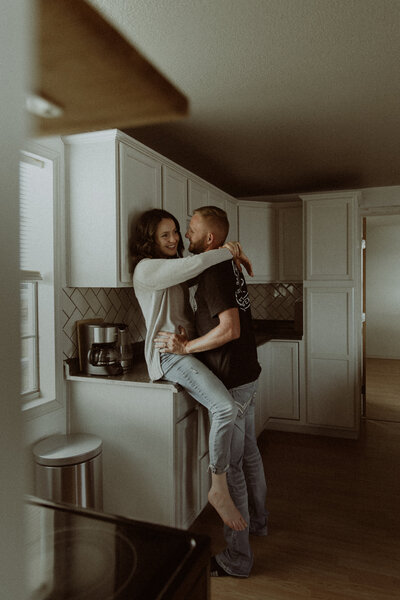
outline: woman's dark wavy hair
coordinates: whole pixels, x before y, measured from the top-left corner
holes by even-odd
[[[130,251],[132,263],[132,273],[139,261],[145,258],[162,258],[164,257],[159,250],[155,240],[156,231],[159,224],[163,219],[172,219],[179,234],[179,240],[177,250],[177,257],[182,257],[184,248],[182,237],[179,224],[176,218],[170,213],[162,209],[151,209],[141,214],[135,224],[130,243]]]

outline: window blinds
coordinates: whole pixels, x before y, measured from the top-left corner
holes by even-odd
[[[36,281],[42,279],[40,272],[40,249],[41,245],[40,234],[41,192],[43,187],[44,173],[46,166],[45,162],[37,159],[26,154],[21,154],[20,162],[20,260],[21,280],[28,281]]]

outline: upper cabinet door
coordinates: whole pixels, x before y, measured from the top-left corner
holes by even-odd
[[[169,166],[163,165],[162,170],[162,204],[164,209],[176,217],[179,223],[182,237],[185,243],[185,234],[187,230],[188,219],[187,210],[187,199],[188,195],[187,190],[187,184],[188,180],[185,174]],[[188,253],[185,250],[185,255]]]
[[[237,210],[237,201],[233,199],[226,199],[226,204],[225,208],[230,226],[227,238],[227,240],[234,241],[238,241]]]
[[[71,287],[128,287],[132,285],[131,265],[129,245],[135,218],[144,211],[162,206],[179,220],[182,236],[186,233],[189,216],[188,203],[192,209],[209,204],[209,193],[215,193],[220,201],[228,196],[205,182],[200,181],[187,171],[118,130],[108,130],[64,137],[66,188],[65,218],[66,228],[67,285]]]
[[[223,193],[213,189],[210,189],[209,192],[208,203],[209,205],[218,207],[222,209],[222,210],[226,210],[226,198],[224,194]]]
[[[188,212],[190,216],[192,215],[194,210],[202,206],[206,206],[210,204],[209,199],[209,190],[206,184],[203,184],[197,181],[189,179],[188,182]]]
[[[354,280],[354,253],[355,223],[354,214],[356,206],[356,196],[352,193],[320,195],[304,197],[305,217],[305,236],[307,245],[306,280]]]
[[[161,208],[161,163],[152,157],[137,150],[124,143],[119,142],[119,181],[120,187],[119,206],[120,210],[119,219],[120,281],[124,283],[131,283],[132,277],[130,270],[129,243],[134,217],[146,210],[154,208]]]
[[[244,273],[248,283],[264,283],[276,280],[276,246],[275,223],[275,210],[269,205],[259,202],[249,202],[245,201],[238,204],[238,221],[239,239],[244,251],[252,262],[254,274],[254,279]]]
[[[303,239],[302,230],[303,224],[302,215],[303,213],[302,204],[298,204],[294,206],[277,207],[278,225],[279,271],[279,280],[293,282],[303,280],[303,264],[302,251]]]
[[[118,205],[116,196],[117,178],[115,152],[115,136],[113,132],[96,132],[92,134],[63,137],[65,149],[66,199],[65,207],[66,219],[66,257],[67,285],[71,287],[114,287],[118,284],[117,275],[117,265],[116,224]]]

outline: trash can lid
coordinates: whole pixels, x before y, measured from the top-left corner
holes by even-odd
[[[90,434],[75,433],[73,434],[57,434],[40,441],[33,448],[33,452],[37,463],[41,465],[52,466],[58,466],[78,464],[91,459],[100,454],[102,447],[102,440],[97,436]]]

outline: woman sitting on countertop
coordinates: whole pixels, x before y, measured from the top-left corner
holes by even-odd
[[[153,342],[158,331],[169,331],[178,333],[175,323],[180,323],[180,327],[184,327],[190,338],[195,336],[189,298],[187,282],[211,266],[234,258],[244,266],[252,276],[251,263],[235,242],[226,242],[222,248],[182,259],[183,243],[178,221],[172,214],[160,209],[152,209],[142,214],[137,222],[131,244],[131,253],[133,261],[133,286],[146,323],[145,357],[151,380],[165,379],[179,384],[191,394],[197,401],[208,409],[213,416],[209,436],[210,467],[212,480],[208,498],[226,525],[239,532],[248,526],[231,499],[227,486],[226,473],[229,467],[230,445],[237,409],[229,392],[219,379],[200,361],[193,355],[162,354]]]

